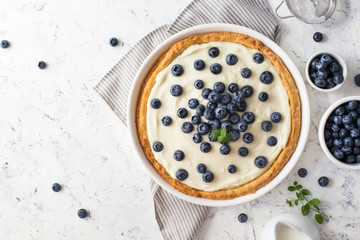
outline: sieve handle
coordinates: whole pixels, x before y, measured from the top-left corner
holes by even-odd
[[[283,5],[284,1],[285,0],[282,0],[282,1],[277,7],[275,10],[275,12],[278,18],[283,19],[291,18],[295,16],[292,15],[284,16],[280,16],[278,12],[279,8]]]

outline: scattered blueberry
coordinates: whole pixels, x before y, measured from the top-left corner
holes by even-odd
[[[229,93],[225,92],[221,94],[220,101],[221,104],[226,105],[230,103],[232,99],[231,95]]]
[[[194,143],[200,143],[202,141],[202,137],[199,133],[195,133],[193,136],[193,138],[192,138]]]
[[[236,125],[238,126],[236,126],[239,131],[241,132],[245,132],[247,130],[248,126],[247,122],[243,121],[241,121]]]
[[[199,123],[197,127],[197,132],[198,130],[199,134],[204,135],[209,133],[210,129],[209,124],[204,122],[200,122],[202,123]]]
[[[355,84],[356,86],[360,87],[360,74],[357,74],[354,79]]]
[[[241,71],[241,76],[244,78],[249,78],[251,75],[251,70],[248,68],[243,68]]]
[[[225,128],[228,133],[231,129],[232,127],[232,126],[231,122],[228,120],[226,120],[221,123],[221,128]]]
[[[38,66],[39,69],[43,69],[46,68],[46,63],[43,61],[39,61]]]
[[[217,103],[219,102],[221,98],[221,94],[217,92],[213,91],[208,94],[208,99],[210,103]]]
[[[225,90],[225,84],[221,82],[216,82],[213,87],[213,90],[218,93],[223,93]]]
[[[214,120],[209,120],[208,124],[210,125],[211,129],[219,129],[220,127],[220,121],[217,119],[212,119]]]
[[[162,119],[162,123],[164,126],[168,126],[171,125],[172,121],[172,119],[168,116],[164,116]]]
[[[263,121],[261,125],[261,127],[263,131],[267,132],[271,131],[272,127],[272,123],[269,121]]]
[[[192,115],[191,122],[192,124],[197,125],[201,122],[201,117],[198,115],[194,115],[193,117]]]
[[[262,102],[264,102],[268,100],[268,94],[265,92],[260,92],[259,96],[258,94],[258,99]]]
[[[109,42],[110,46],[115,47],[113,46],[117,46],[119,42],[117,38],[113,37],[109,39]]]
[[[55,192],[59,192],[61,189],[62,188],[60,184],[56,183],[55,182],[52,186],[52,190]]]
[[[174,158],[176,161],[180,161],[184,159],[185,157],[185,155],[183,151],[179,150],[178,150],[174,152]]]
[[[235,92],[233,94],[233,100],[238,103],[244,101],[245,99],[245,94],[243,92],[239,91]]]
[[[275,123],[277,123],[281,121],[282,119],[282,117],[280,113],[279,112],[275,112],[271,114],[271,121]]]
[[[231,174],[235,173],[237,169],[235,165],[229,165],[227,169],[230,174]]]
[[[204,114],[204,118],[207,120],[211,120],[215,118],[215,110],[208,108],[206,110],[205,108]]]
[[[151,102],[151,107],[155,109],[159,109],[161,106],[161,101],[158,99],[153,99]]]
[[[78,217],[84,219],[82,218],[86,218],[88,216],[88,212],[84,209],[79,209],[77,213]]]
[[[237,110],[237,106],[233,103],[230,103],[226,105],[227,110],[229,114],[231,114],[236,113],[238,109]]]
[[[256,157],[254,162],[255,164],[258,168],[262,168],[266,167],[267,163],[267,159],[263,156],[260,156]]]
[[[229,154],[231,149],[230,146],[226,145],[227,144],[223,144],[220,148],[220,153],[224,155],[225,155]]]
[[[277,138],[273,136],[270,136],[267,141],[267,144],[270,146],[275,146],[277,143]]]
[[[245,97],[246,98],[251,97],[253,93],[253,88],[249,85],[245,85],[247,86],[242,87],[240,91],[244,93]]]
[[[187,117],[188,113],[187,109],[183,108],[179,108],[181,109],[178,109],[177,114],[179,118],[183,118]]]
[[[244,122],[248,123],[249,124],[253,123],[255,121],[255,117],[254,113],[250,112],[245,112],[242,117]]]
[[[228,87],[228,90],[232,93],[239,91],[239,86],[235,83],[230,83]],[[360,76],[360,74],[358,75]],[[358,78],[360,79],[360,77]]]
[[[243,157],[247,156],[249,152],[249,150],[245,147],[240,147],[238,151],[238,154]]]
[[[219,63],[215,63],[210,66],[210,71],[214,74],[220,74],[222,70],[222,67]]]
[[[202,176],[204,182],[209,183],[213,181],[214,177],[213,173],[209,171],[207,171],[203,174],[203,178]]]
[[[202,116],[203,115],[205,110],[205,106],[201,104],[199,104],[196,108],[196,113],[197,115]]]
[[[211,149],[211,145],[209,143],[205,142],[203,142],[202,144],[201,142],[200,149],[201,151],[205,153],[210,152]]]
[[[243,141],[248,144],[252,142],[253,142],[254,138],[254,136],[250,133],[245,133],[243,137]]]
[[[316,42],[321,42],[323,39],[323,34],[319,32],[315,32],[313,36],[313,40]]]
[[[184,133],[189,133],[193,131],[193,125],[189,122],[185,122],[183,123],[181,128]]]
[[[204,88],[206,89],[203,89],[201,94],[203,98],[208,99],[209,94],[213,91],[209,88]]]
[[[307,175],[307,170],[304,168],[300,168],[298,171],[298,175],[302,178],[306,177]]]
[[[199,105],[199,101],[197,99],[193,98],[188,101],[188,105],[190,109],[194,109]]]
[[[197,165],[196,169],[198,173],[205,173],[206,171],[206,165],[202,163],[201,163]]]
[[[231,141],[233,142],[237,141],[240,137],[240,132],[238,130],[234,129],[233,129],[229,131],[229,135],[231,136]]]
[[[182,66],[180,64],[176,64],[172,67],[171,71],[174,76],[178,76],[177,77],[182,75],[184,71]]]
[[[176,173],[176,178],[180,181],[184,181],[188,176],[188,172],[184,169],[179,169]]]
[[[236,124],[240,122],[241,119],[239,114],[235,113],[233,115],[232,113],[229,117],[229,121],[233,124]]]
[[[153,145],[153,149],[155,152],[159,152],[163,150],[163,144],[160,142],[155,142]]]
[[[265,84],[271,84],[273,80],[273,76],[271,72],[269,71],[264,71],[260,76],[260,81]]]
[[[202,89],[204,86],[204,84],[202,80],[199,79],[194,82],[194,87],[197,89]]]
[[[209,49],[208,52],[209,56],[213,58],[217,57],[219,54],[219,49],[217,47],[213,47]]]
[[[323,176],[319,178],[318,181],[319,185],[322,187],[326,187],[329,183],[329,179],[327,177]]]
[[[203,70],[205,67],[205,62],[203,60],[199,59],[197,60],[195,60],[194,64],[194,68],[197,70]]]
[[[3,48],[4,49],[9,47],[10,43],[6,40],[2,40],[0,44],[1,48]]]
[[[235,65],[238,61],[238,57],[234,54],[230,54],[226,56],[226,63],[229,65]]]
[[[243,112],[246,111],[247,107],[247,105],[246,101],[241,101],[236,103],[237,109],[239,112]]]
[[[248,217],[245,213],[241,213],[238,217],[238,221],[241,223],[244,223],[248,221]]]
[[[170,91],[171,95],[175,96],[179,96],[181,95],[183,91],[181,86],[177,84],[175,84],[171,86]]]
[[[253,59],[255,63],[261,64],[264,60],[264,56],[260,53],[257,53],[253,55]]]

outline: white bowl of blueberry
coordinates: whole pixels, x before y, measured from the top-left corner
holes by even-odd
[[[328,108],[323,115],[320,121],[318,134],[321,147],[328,158],[338,166],[343,168],[355,170],[360,170],[360,96],[351,96],[339,100]]]
[[[331,52],[319,52],[312,55],[307,62],[306,67],[306,78],[309,84],[315,89],[324,92],[329,92],[334,91],[341,87],[346,79],[347,73],[347,69],[345,61],[338,54]]]

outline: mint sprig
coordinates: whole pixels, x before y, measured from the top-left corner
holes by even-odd
[[[225,127],[221,129],[215,129],[211,130],[210,135],[213,138],[218,140],[218,142],[223,143],[227,143],[231,141],[231,137],[229,133],[228,134]]]
[[[302,185],[298,184],[297,181],[294,181],[293,185],[288,187],[289,192],[295,192],[297,198],[292,200],[290,200],[286,199],[286,205],[287,203],[290,208],[293,204],[297,206],[298,206],[300,202],[301,206],[301,212],[303,216],[307,216],[310,212],[311,209],[317,213],[314,216],[315,220],[320,224],[322,224],[324,220],[324,217],[328,217],[323,213],[321,212],[318,206],[320,204],[320,200],[316,198],[314,198],[310,200],[308,200],[307,196],[308,196],[312,193],[307,189],[303,188]]]

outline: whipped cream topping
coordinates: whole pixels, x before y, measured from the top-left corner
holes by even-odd
[[[290,133],[290,110],[287,93],[275,68],[266,56],[263,63],[258,64],[253,61],[253,55],[259,51],[236,43],[228,42],[212,42],[204,44],[192,45],[180,55],[174,59],[172,63],[158,74],[147,104],[147,128],[148,138],[151,146],[157,141],[161,142],[165,148],[160,152],[153,151],[155,158],[175,180],[178,169],[184,169],[188,172],[188,176],[182,183],[197,189],[209,191],[232,188],[246,183],[256,178],[268,169],[286,144]],[[195,89],[194,82],[200,78],[205,84],[204,88],[213,88],[214,83],[219,81],[225,83],[226,89],[230,83],[237,83],[241,89],[245,85],[251,85],[254,91],[251,97],[244,99],[247,103],[247,110],[255,113],[255,122],[249,125],[246,132],[242,132],[239,140],[229,143],[231,150],[228,155],[222,155],[220,151],[221,143],[209,141],[208,134],[202,136],[202,142],[209,142],[212,148],[210,152],[204,153],[200,151],[200,143],[196,144],[192,141],[193,134],[197,132],[195,124],[192,133],[184,133],[181,129],[181,125],[186,121],[191,123],[191,117],[196,114],[195,109],[188,108],[188,101],[192,98],[198,99],[200,104],[207,105],[208,101],[201,96],[202,89]],[[266,120],[270,121],[270,117],[273,112],[281,112],[282,120],[278,123],[273,123],[271,132],[266,132],[261,129],[261,123]],[[209,183],[204,182],[201,174],[197,172],[196,167],[200,163],[205,164],[208,170],[214,174],[214,180]],[[265,71],[270,71],[273,75],[274,79],[271,84],[265,84],[260,81],[260,74]],[[268,159],[267,167],[259,169],[253,162],[257,156],[263,156]],[[170,94],[170,87],[176,83],[182,86],[183,92],[181,96],[175,97]],[[178,78],[171,73],[171,67],[176,64],[180,64],[185,72]],[[222,67],[222,72],[216,75],[210,72],[209,68],[212,63],[219,63]],[[234,54],[238,56],[238,62],[230,67],[225,60],[228,54]],[[196,59],[202,59],[206,64],[205,69],[199,71],[194,68],[193,64]],[[210,47],[217,47],[220,51],[219,56],[212,58],[207,54]],[[248,132],[254,135],[254,141],[247,145],[241,137]],[[176,161],[173,156],[176,150],[182,150],[185,154],[185,158],[180,161]],[[245,79],[241,75],[241,70],[245,66],[252,71],[251,77]],[[187,108],[188,116],[182,119],[177,116],[178,108]],[[277,145],[272,147],[268,146],[267,138],[274,135],[278,141]],[[241,147],[248,147],[249,153],[245,158],[239,155],[237,150]],[[269,98],[266,102],[262,102],[257,98],[260,92],[268,92]],[[161,101],[161,108],[153,109],[150,104],[155,97]],[[161,121],[164,116],[170,116],[172,120],[171,126],[164,126]],[[231,163],[237,167],[236,173],[231,174],[226,170]],[[207,121],[203,116],[202,121]],[[239,116],[243,114],[238,111]]]

